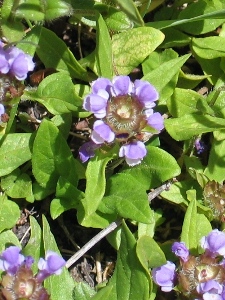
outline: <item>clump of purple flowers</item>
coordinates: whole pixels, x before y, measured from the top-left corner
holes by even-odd
[[[4,47],[4,43],[0,42],[0,73],[3,74],[8,74],[13,76],[18,80],[20,81],[26,79],[28,71],[33,71],[34,67],[34,62],[32,61],[32,57],[29,55],[24,53],[23,51],[16,47],[11,46],[9,47]]]
[[[152,274],[154,282],[161,287],[161,290],[165,292],[170,292],[176,285],[176,290],[189,299],[202,300],[209,300],[213,299],[220,300],[225,300],[225,233],[216,229],[201,239],[201,247],[205,250],[203,254],[196,256],[191,255],[184,243],[175,242],[172,247],[172,252],[180,259],[180,266],[176,270],[176,265],[172,262],[168,261],[165,265],[153,269]]]
[[[20,248],[15,246],[11,246],[0,254],[0,269],[4,271],[1,282],[0,283],[1,287],[0,292],[0,298],[10,300],[16,299],[43,300],[49,300],[50,298],[46,290],[42,284],[45,279],[50,276],[54,274],[61,274],[62,268],[65,264],[65,260],[56,253],[52,251],[48,251],[45,259],[41,258],[38,263],[39,272],[35,276],[31,269],[34,259],[30,256],[24,257],[20,252]]]
[[[100,147],[105,143],[109,144],[118,142],[122,145],[119,151],[119,157],[124,157],[129,166],[133,166],[140,163],[143,158],[147,153],[144,143],[141,137],[141,132],[150,132],[153,134],[158,133],[164,128],[163,119],[160,113],[154,111],[155,103],[159,96],[157,91],[148,81],[136,80],[133,83],[128,76],[115,76],[112,81],[106,78],[99,78],[92,83],[92,93],[86,96],[84,100],[83,108],[88,111],[92,112],[97,119],[94,123],[91,135],[91,141],[83,145],[80,149],[80,157],[83,162],[94,156],[94,150]]]

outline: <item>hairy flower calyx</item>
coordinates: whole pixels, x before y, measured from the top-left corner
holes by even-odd
[[[139,102],[135,97],[128,95],[124,95],[126,96],[121,96],[113,97],[108,102],[106,110],[106,122],[115,133],[117,135],[123,134],[127,134],[128,137],[134,134],[134,132],[139,132],[146,126],[147,122],[146,117],[143,113],[144,105]]]

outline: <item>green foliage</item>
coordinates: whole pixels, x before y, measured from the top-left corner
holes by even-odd
[[[59,252],[56,242],[46,218],[42,214],[43,209],[48,218],[56,219],[60,216],[68,213],[71,224],[91,228],[105,228],[117,219],[123,224],[108,236],[108,240],[117,251],[116,266],[112,275],[102,285],[92,288],[84,282],[74,283],[66,268],[60,276],[53,276],[44,282],[53,300],[85,300],[158,299],[157,288],[152,282],[151,269],[165,264],[168,259],[175,261],[170,249],[174,240],[184,242],[192,254],[202,253],[199,241],[215,227],[223,227],[224,216],[223,195],[213,190],[209,196],[220,197],[221,219],[213,215],[213,205],[208,206],[205,202],[205,187],[210,181],[223,186],[225,179],[225,100],[225,5],[223,0],[178,0],[169,5],[166,0],[100,0],[59,0],[26,0],[19,1],[3,0],[1,4],[1,35],[6,51],[12,44],[34,58],[35,68],[22,83],[5,72],[0,64],[0,101],[5,107],[7,113],[0,117],[0,247],[1,251],[12,244],[22,247],[13,229],[18,226],[21,210],[32,205],[44,220],[41,227],[35,216],[30,218],[30,238],[21,253],[33,256],[36,262],[32,268],[37,272],[37,261],[49,250]],[[89,161],[82,164],[79,158],[79,148],[90,138],[95,116],[83,107],[84,98],[92,92],[92,82],[100,77],[111,79],[118,75],[128,75],[132,80],[141,79],[152,84],[160,95],[153,110],[163,115],[165,128],[160,132],[148,132],[148,126],[144,125],[147,132],[132,132],[128,140],[122,138],[115,143],[106,143],[100,148],[95,150]],[[147,153],[141,163],[131,167],[118,155],[120,147],[133,139],[145,142]],[[195,142],[200,140],[206,144],[201,150]],[[105,90],[101,90],[98,95],[106,97]],[[150,200],[152,193],[156,193],[156,199]],[[60,242],[65,240],[60,230]],[[51,227],[58,222],[50,221]],[[119,113],[124,114],[124,106]],[[142,107],[142,116],[146,113]]]

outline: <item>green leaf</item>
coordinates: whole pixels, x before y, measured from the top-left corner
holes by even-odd
[[[148,272],[149,268],[154,268],[166,264],[166,258],[163,252],[159,246],[154,240],[154,239],[148,236],[142,236],[137,242],[136,252],[139,259],[142,265]]]
[[[194,88],[201,82],[205,79],[210,77],[210,75],[199,75],[184,73],[181,69],[178,80],[177,87],[185,89],[192,89]]]
[[[12,231],[13,230],[7,230],[1,233],[0,234],[0,252],[2,252],[8,247],[11,245],[14,245],[20,248],[21,248],[21,245],[17,237]]]
[[[159,185],[163,182],[174,177],[178,176],[180,173],[180,168],[175,159],[169,154],[165,151],[159,148],[152,146],[147,146],[148,151],[147,156],[143,159],[142,163],[138,165],[128,169],[124,170],[123,173],[132,175],[134,178],[139,180],[139,184],[144,190],[148,190],[151,188],[157,187]]]
[[[147,195],[145,190],[136,178],[135,178],[130,174],[120,173],[113,176],[108,180],[107,185],[105,196],[102,201],[102,206],[100,203],[99,209],[101,212],[108,213],[115,213],[124,218],[129,218],[129,219],[144,223],[151,223],[153,220],[153,216],[147,199]],[[108,209],[105,212],[104,209]]]
[[[17,199],[18,198],[24,198],[29,202],[34,202],[34,197],[32,191],[32,183],[31,179],[29,175],[25,173],[21,173],[19,169],[16,169],[10,174],[2,178],[1,183],[1,187],[9,197]]]
[[[220,9],[209,13],[203,14],[201,14],[197,16],[192,18],[188,18],[179,20],[175,19],[176,20],[167,20],[163,21],[149,22],[144,25],[146,26],[150,26],[159,29],[167,28],[185,24],[194,22],[193,23],[195,24],[196,21],[198,21],[210,19],[220,19],[224,20],[225,14],[225,9]],[[210,32],[212,29],[212,27],[210,27]]]
[[[116,0],[116,1],[122,10],[123,11],[125,12],[132,21],[141,26],[144,26],[144,22],[135,4],[132,0]]]
[[[79,97],[75,95],[74,88],[72,81],[69,75],[61,72],[60,73],[56,73],[48,76],[40,83],[36,91],[25,91],[23,95],[22,99],[36,100],[43,105],[53,114],[63,114],[68,113],[72,111],[78,111],[78,106],[81,106],[82,104]]]
[[[185,214],[184,222],[183,223],[181,237],[181,241],[185,243],[186,247],[191,250],[196,250],[198,245],[197,234],[197,212],[196,199],[196,195],[195,190],[191,190],[187,191],[187,196],[190,201],[190,203]]]
[[[183,116],[179,118],[174,118],[165,120],[165,127],[168,132],[174,139],[178,141],[181,140],[186,140],[192,137],[193,136],[208,132],[212,132],[212,131],[225,128],[225,119],[213,117],[209,115],[203,115],[196,113],[192,113],[194,114],[188,114]]]
[[[143,74],[146,75],[152,71],[156,69],[162,65],[162,64],[178,57],[178,53],[176,52],[172,49],[166,49],[162,52],[154,51],[143,61],[142,66]]]
[[[72,297],[74,287],[74,283],[72,278],[69,274],[68,270],[64,268],[63,268],[63,272],[59,275],[53,275],[46,279],[45,282],[45,287],[50,294],[52,300],[73,300],[73,295]],[[53,234],[51,233],[49,225],[44,215],[43,216],[43,237],[44,247],[45,253],[49,250],[53,251],[59,254],[60,254],[56,243]]]
[[[204,15],[211,13],[213,13],[220,9],[224,8],[224,4],[223,6],[220,1],[211,1],[207,3],[205,2],[207,1],[199,1],[195,3],[192,3],[185,8],[185,9],[181,11],[178,18],[182,21],[184,20],[191,19],[195,20],[195,22],[192,22],[188,24],[182,25],[179,26],[180,29],[185,32],[195,35],[202,34],[213,31],[218,27],[224,22],[224,19],[219,19],[213,18],[213,14],[209,19],[204,18]],[[201,16],[205,19],[198,21],[196,21],[195,17],[200,17]]]
[[[212,230],[212,227],[210,222],[206,216],[202,214],[197,214],[197,220],[196,218],[197,224],[197,241],[199,245],[201,239],[203,236],[207,236]]]
[[[104,18],[106,24],[109,29],[115,32],[120,32],[125,31],[132,28],[133,26],[133,24],[128,17],[123,11],[119,11],[116,9],[111,7],[108,12],[106,16]]]
[[[72,12],[72,8],[69,2],[59,0],[55,1],[56,0],[49,0],[44,2],[43,3],[42,1],[45,14],[45,20],[50,21],[60,17],[67,16],[69,16]]]
[[[92,299],[95,300],[118,300],[125,299],[130,300],[145,299],[149,299],[149,293],[150,277],[145,268],[140,263],[136,253],[136,242],[132,234],[128,228],[125,223],[122,224],[123,228],[121,238],[121,243],[117,258],[117,263],[112,277],[109,282],[108,286],[99,291]]]
[[[46,68],[54,68],[59,71],[63,71],[70,75],[73,78],[77,78],[85,81],[89,80],[86,70],[80,65],[66,45],[57,35],[50,30],[47,29],[42,26],[39,44],[37,48],[37,53],[39,57],[44,64]]]
[[[178,30],[173,28],[167,28],[163,30],[162,30],[165,35],[165,39],[162,44],[161,47],[165,48],[176,47],[181,47],[185,46],[189,44],[191,40],[189,36]]]
[[[225,145],[225,131],[223,130],[214,132],[214,139],[212,143],[209,157],[208,164],[204,172],[204,176],[205,174],[210,180],[214,180],[218,182],[223,182],[225,179],[225,175],[224,171],[225,165],[224,157]]]
[[[39,259],[41,256],[42,236],[42,231],[40,226],[34,217],[30,216],[29,221],[30,219],[30,223],[31,231],[30,238],[28,242],[23,250],[23,254],[26,256],[32,256],[34,259],[34,264],[32,267],[34,273],[37,272],[38,268],[37,264]]]
[[[112,44],[108,29],[100,13],[97,22],[97,26],[96,31],[97,29],[96,42],[97,43],[96,50],[96,56],[98,75],[101,77],[105,77],[111,79],[112,79],[113,72],[112,67]]]
[[[84,224],[88,224],[88,220],[91,216],[97,209],[104,195],[105,191],[106,184],[105,171],[106,166],[109,160],[111,160],[113,156],[113,149],[110,153],[104,154],[103,152],[97,151],[97,155],[89,161],[86,171],[86,180],[87,180],[85,192],[85,198],[81,201],[81,205],[78,209],[78,215],[79,223],[84,226]],[[94,199],[93,197],[94,194]]]
[[[90,300],[92,296],[94,296],[96,293],[94,289],[90,287],[87,283],[83,282],[75,282],[75,287],[73,291],[73,299],[80,300]]]
[[[178,76],[180,69],[186,61],[190,56],[189,54],[173,59],[172,59],[167,62],[162,63],[158,68],[145,75],[142,79],[148,81],[156,88],[160,95],[160,99],[159,103],[164,103],[173,93],[177,82]]]
[[[180,117],[186,114],[198,112],[198,110],[196,107],[197,103],[199,99],[203,99],[205,98],[198,93],[194,91],[190,90],[176,88],[171,98],[168,99],[167,103],[170,114],[174,117]]]
[[[54,191],[59,178],[61,176],[65,178],[70,182],[76,184],[77,180],[75,159],[74,159],[67,143],[56,126],[52,122],[45,119],[41,124],[38,130],[34,141],[32,161],[33,174],[40,185],[51,191]]]
[[[12,134],[8,134],[4,136],[0,143],[1,143],[0,150],[0,163],[1,167],[0,172],[0,176],[3,176],[9,174],[18,167],[23,164],[27,161],[31,159],[31,153],[30,149],[31,145],[31,134],[29,133],[14,133]]]
[[[82,191],[78,190],[76,186],[70,182],[69,182],[67,178],[61,177],[60,177],[57,183],[56,192],[56,199],[52,200],[50,208],[51,216],[54,220],[56,218],[65,211],[66,211],[73,208],[77,208],[78,205],[80,201],[84,198],[84,194]]]
[[[2,36],[4,36],[9,42],[13,42],[21,40],[24,36],[24,27],[21,21],[19,20],[15,20],[13,15],[12,14],[13,8],[14,10],[15,1],[13,0],[4,0],[1,4],[1,26]]]
[[[20,211],[19,207],[15,202],[8,200],[6,195],[0,195],[0,216],[1,214],[0,223],[0,232],[4,231],[3,230],[12,228],[15,225],[18,220],[20,216]]]
[[[20,5],[16,8],[15,15],[17,17],[23,19],[27,19],[31,21],[35,21],[36,22],[44,20],[44,13],[40,4],[40,0],[26,0],[26,2],[19,4]]]
[[[127,75],[136,67],[152,52],[161,44],[164,38],[163,33],[159,31],[152,28],[143,27],[141,28],[136,28],[114,35],[112,39],[112,45],[113,57],[114,65],[117,71],[121,75]]]
[[[212,59],[220,57],[225,57],[225,41],[224,37],[216,36],[213,37],[198,38],[194,38],[193,37],[191,47],[192,45],[192,49],[196,55],[202,58],[207,59]]]

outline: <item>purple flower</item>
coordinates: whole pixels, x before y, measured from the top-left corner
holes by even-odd
[[[206,147],[207,146],[203,143],[205,142],[203,142],[198,138],[196,139],[194,144],[198,155],[199,154],[200,154],[205,151]]]
[[[208,236],[202,237],[201,242],[201,247],[207,251],[211,256],[215,257],[218,255],[220,255],[225,256],[225,233],[218,230],[219,229],[214,229],[213,231],[208,234]]]
[[[110,127],[101,120],[96,120],[93,126],[93,130],[91,135],[91,139],[97,144],[101,144],[105,142],[105,141],[109,143],[113,141],[115,138],[115,134],[110,128]]]
[[[119,157],[124,157],[125,155],[125,159],[128,165],[133,166],[138,164],[141,163],[141,162],[143,158],[147,153],[147,151],[143,142],[139,141],[133,141],[128,144],[123,145],[120,149],[119,152]]]
[[[11,47],[6,50],[8,61],[10,65],[10,73],[15,76],[18,80],[22,80],[26,79],[27,75],[28,72],[33,70],[34,68],[34,64],[31,56],[26,54],[21,50],[15,47]]]
[[[163,129],[163,119],[160,113],[154,113],[153,108],[159,96],[155,88],[148,81],[136,80],[133,84],[128,76],[115,76],[112,81],[106,78],[100,78],[92,83],[92,93],[86,96],[84,100],[83,107],[84,109],[92,112],[96,118],[102,119],[94,122],[93,129],[91,136],[92,141],[96,144],[102,145],[106,142],[111,143],[115,141],[119,142],[124,142],[119,152],[119,157],[125,157],[126,162],[131,166],[139,164],[147,152],[144,144],[136,138],[142,134],[140,134],[147,124],[159,131]],[[85,157],[81,157],[82,161],[86,161],[91,156],[85,155]]]
[[[96,144],[91,140],[91,141],[85,143],[80,147],[79,152],[79,156],[82,162],[86,162],[89,158],[96,156],[95,155],[94,149],[95,150],[100,147],[102,146],[99,143],[98,145]]]
[[[20,253],[21,249],[15,246],[9,246],[5,251],[4,250],[0,256],[0,269],[6,271],[8,274],[13,275],[17,272],[20,266],[24,261],[24,256]]]
[[[61,274],[62,270],[62,268],[65,264],[66,263],[64,259],[56,253],[52,251],[47,251],[46,257],[45,259],[41,258],[40,259],[38,263],[38,267],[40,271],[38,272],[37,277],[38,282],[41,282],[51,275],[55,274],[57,275]]]
[[[34,68],[34,64],[30,55],[26,54],[21,50],[16,47],[3,48],[3,45],[4,46],[2,42],[0,42],[0,72],[3,74],[9,73],[16,77],[19,80],[24,80],[27,76],[28,72],[33,70]]]
[[[173,289],[174,285],[174,282],[176,278],[176,274],[175,269],[176,268],[175,264],[169,261],[166,261],[168,262],[164,265],[160,267],[155,268],[152,270],[152,274],[154,282],[161,287],[161,290],[165,292],[169,292]]]
[[[185,245],[185,243],[181,242],[176,242],[174,243],[173,243],[172,247],[172,251],[175,255],[179,257],[184,261],[186,262],[189,256],[189,251]]]
[[[205,300],[218,299],[218,300],[222,299],[222,296],[221,296],[223,289],[222,285],[217,282],[218,281],[212,280],[208,280],[208,281],[200,283],[198,285],[196,288],[196,289],[199,294],[203,294],[203,299]]]

